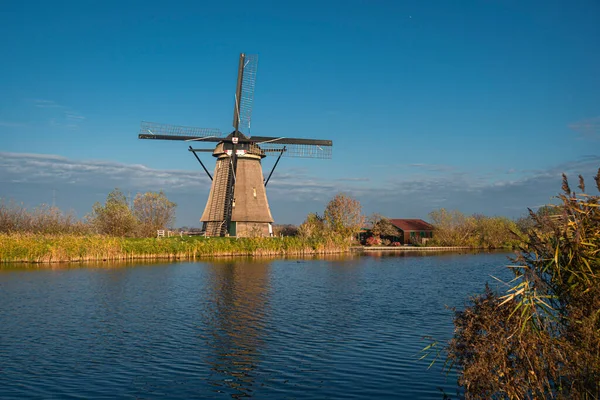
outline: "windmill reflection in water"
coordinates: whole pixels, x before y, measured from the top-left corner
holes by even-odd
[[[202,308],[203,336],[208,348],[212,350],[205,361],[210,366],[211,374],[207,380],[214,386],[216,391],[227,392],[234,398],[250,397],[255,390],[256,380],[253,373],[259,366],[260,355],[265,345],[263,338],[267,336],[265,330],[270,292],[270,261],[257,261],[225,260],[221,262],[210,263],[209,292],[208,298],[212,300]]]

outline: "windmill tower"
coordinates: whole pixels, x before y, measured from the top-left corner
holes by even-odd
[[[215,149],[188,147],[212,181],[208,199],[200,220],[203,224],[203,230],[207,236],[271,236],[273,220],[266,195],[266,187],[281,157],[331,158],[332,141],[324,140],[278,137],[250,136],[249,132],[252,111],[258,56],[240,53],[233,119],[233,131],[225,137],[219,129],[168,125],[142,121],[138,138],[143,139],[166,140],[175,140],[188,142],[217,143]],[[269,154],[279,155],[266,180],[263,175],[261,160]],[[216,161],[213,177],[197,154],[201,152],[211,152]]]

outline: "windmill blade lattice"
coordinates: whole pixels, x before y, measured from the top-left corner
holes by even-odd
[[[203,128],[184,126],[165,124],[143,121],[141,124],[138,138],[143,139],[181,140],[193,140],[205,138],[219,138],[223,136],[223,134],[218,128]]]
[[[308,158],[327,159],[331,159],[332,155],[332,146],[323,146],[312,144],[289,144],[265,143],[260,145],[260,147],[265,153],[269,154],[278,153],[284,150],[282,156],[285,157]]]
[[[244,128],[245,130],[249,131],[251,123],[251,119],[253,107],[254,94],[256,79],[258,60],[258,55],[254,54],[245,54],[242,84],[240,103],[239,108],[240,128]]]

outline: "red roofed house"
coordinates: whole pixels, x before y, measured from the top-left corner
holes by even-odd
[[[420,219],[388,219],[400,232],[400,238],[402,244],[420,243],[424,242],[433,237],[433,233],[434,227],[428,223]]]

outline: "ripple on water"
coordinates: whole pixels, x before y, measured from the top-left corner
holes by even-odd
[[[507,278],[505,254],[483,254],[424,257],[364,257],[347,261],[309,260],[299,263],[284,260],[253,262],[239,260],[214,263],[180,263],[127,267],[24,271],[16,269],[0,271],[0,398],[235,398],[246,397],[269,398],[441,398],[440,388],[454,395],[456,377],[442,375],[439,363],[428,371],[427,362],[417,361],[429,335],[444,341],[452,335],[452,313],[445,306],[462,306],[468,294],[481,290],[491,274]]]

